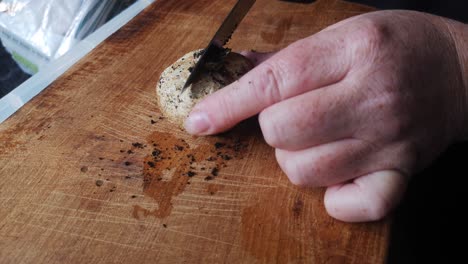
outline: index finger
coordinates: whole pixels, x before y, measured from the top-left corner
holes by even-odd
[[[237,81],[207,97],[195,106],[185,123],[186,130],[191,134],[206,135],[219,133],[229,129],[241,121],[257,114],[269,106],[281,101],[301,94],[305,92],[335,83],[343,79],[349,68],[349,63],[346,59],[343,39],[326,37],[329,34],[322,34],[301,40],[280,51],[253,69]]]

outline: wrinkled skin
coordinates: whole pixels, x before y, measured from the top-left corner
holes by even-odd
[[[276,149],[276,157],[280,166],[294,184],[302,186],[327,186],[325,205],[329,214],[338,219],[351,222],[377,220],[383,218],[397,205],[403,194],[410,176],[430,163],[450,144],[466,135],[467,112],[466,69],[462,67],[464,57],[460,55],[456,39],[466,40],[466,25],[457,24],[457,28],[463,30],[454,38],[444,19],[426,14],[406,11],[380,11],[359,16],[338,23],[314,35],[296,42],[276,53],[260,54],[250,52],[245,54],[256,62],[258,66],[236,82],[208,97],[196,106],[184,125],[191,134],[207,135],[225,131],[244,119],[259,114],[259,122],[266,142]]]

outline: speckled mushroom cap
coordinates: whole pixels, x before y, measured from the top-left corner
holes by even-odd
[[[183,123],[196,103],[208,95],[211,94],[238,79],[244,74],[254,67],[252,63],[246,58],[238,53],[230,52],[225,58],[222,63],[216,65],[209,70],[204,72],[197,81],[193,83],[181,94],[182,89],[191,71],[202,54],[202,50],[196,50],[186,54],[169,67],[164,70],[156,87],[157,101],[161,111],[169,120],[183,128]]]

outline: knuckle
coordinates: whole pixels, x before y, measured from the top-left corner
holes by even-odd
[[[307,182],[305,177],[300,168],[300,164],[299,164],[293,159],[292,159],[286,155],[282,154],[278,154],[278,150],[277,152],[276,157],[278,163],[283,171],[287,176],[291,182],[295,185],[300,187],[304,187],[308,186],[308,182]]]
[[[390,211],[392,207],[390,205],[386,200],[381,197],[377,197],[377,198],[369,200],[368,204],[367,205],[364,209],[367,217],[370,221],[375,221],[383,219],[389,212]]]
[[[280,90],[282,86],[281,73],[279,67],[275,62],[265,61],[262,66],[259,70],[258,78],[256,79],[257,83],[255,91],[257,91],[255,95],[259,100],[264,101],[269,105],[271,105],[282,100],[281,92]]]
[[[358,44],[358,50],[367,53],[370,51],[376,51],[380,49],[386,43],[387,43],[390,31],[387,25],[375,19],[363,17],[358,25],[351,36],[353,42]]]
[[[305,175],[302,174],[299,168],[298,164],[291,162],[286,162],[285,167],[286,171],[285,172],[291,182],[292,183],[296,186],[302,187],[306,187],[309,186],[309,182],[306,179]]]
[[[281,147],[281,137],[282,139],[281,133],[282,135],[281,130],[277,124],[273,119],[271,114],[269,113],[268,109],[266,109],[259,114],[259,119],[260,127],[262,131],[262,133],[267,144],[273,147],[278,148],[276,147]]]

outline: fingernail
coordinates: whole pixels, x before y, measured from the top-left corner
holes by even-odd
[[[210,123],[206,114],[207,113],[199,112],[192,112],[186,120],[184,124],[184,126],[187,132],[191,134],[202,134],[208,131],[210,127]]]

